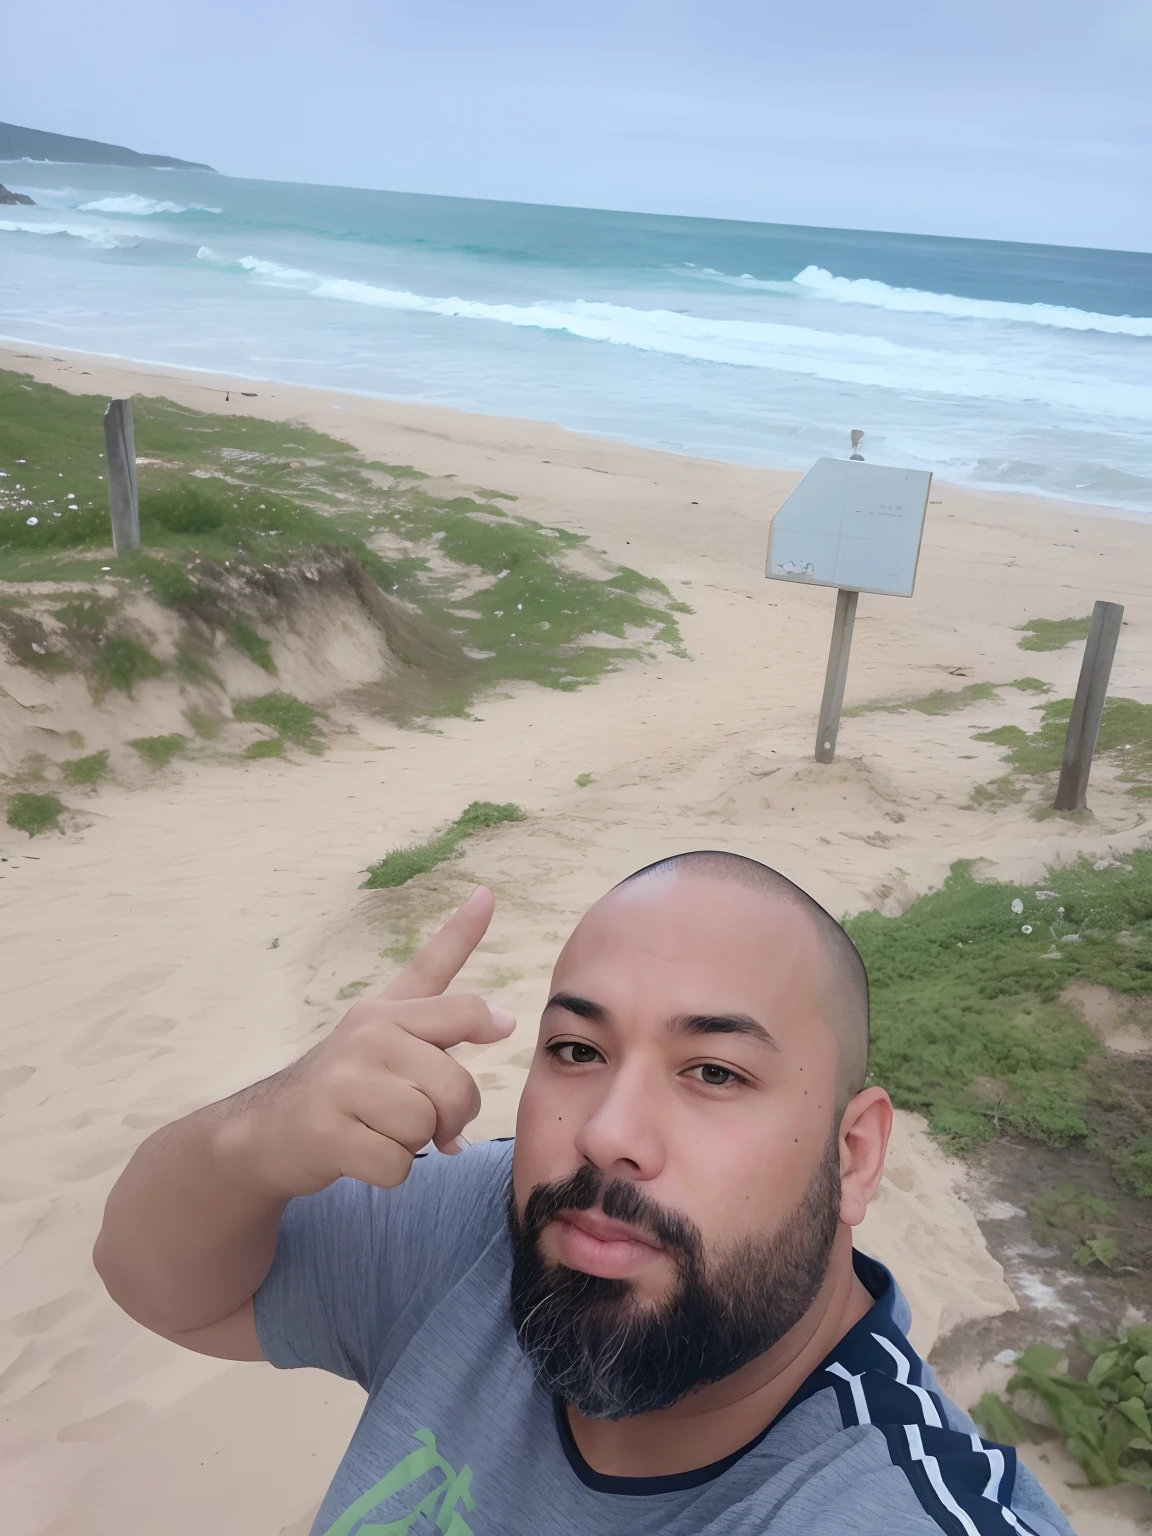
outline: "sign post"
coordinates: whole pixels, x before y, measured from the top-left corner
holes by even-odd
[[[830,762],[834,760],[837,735],[845,688],[852,636],[859,594],[856,590],[840,588],[838,592],[823,695],[820,708],[815,755],[817,762]]]
[[[931,472],[874,465],[857,456],[851,460],[819,459],[781,506],[771,524],[766,569],[767,578],[838,588],[838,596],[816,744],[816,761],[833,762],[859,592],[912,596],[932,476]]]

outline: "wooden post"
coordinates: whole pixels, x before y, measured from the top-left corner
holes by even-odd
[[[114,549],[117,556],[140,548],[139,517],[133,425],[132,403],[130,399],[115,399],[110,401],[104,416],[109,498]]]
[[[1053,808],[1060,811],[1082,810],[1086,808],[1086,793],[1092,760],[1096,745],[1114,656],[1122,622],[1123,605],[1098,600],[1094,606],[1074,703],[1068,727],[1059,782]]]
[[[820,710],[815,756],[818,762],[829,763],[834,760],[836,743],[847,673],[852,636],[859,592],[841,588],[838,592],[824,690]]]

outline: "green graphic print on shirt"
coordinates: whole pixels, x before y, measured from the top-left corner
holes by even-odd
[[[411,1531],[428,1532],[434,1529],[446,1536],[474,1536],[472,1529],[459,1512],[458,1505],[470,1512],[476,1507],[469,1490],[473,1472],[466,1464],[458,1473],[438,1452],[434,1436],[430,1430],[420,1429],[412,1436],[422,1447],[412,1452],[358,1499],[329,1527],[323,1536],[407,1536]],[[406,1490],[407,1512],[385,1523],[365,1522],[365,1517]],[[419,1492],[411,1486],[423,1479],[430,1471],[440,1474],[434,1486],[414,1504],[409,1503]]]

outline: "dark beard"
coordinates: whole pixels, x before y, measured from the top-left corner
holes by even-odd
[[[508,1222],[513,1251],[511,1310],[517,1338],[541,1385],[588,1418],[612,1420],[666,1409],[695,1389],[727,1377],[776,1344],[807,1313],[825,1278],[837,1229],[841,1196],[838,1139],[833,1137],[799,1205],[772,1235],[745,1239],[707,1266],[700,1229],[680,1214],[663,1209],[627,1180],[607,1180],[588,1164],[566,1179],[534,1188],[521,1218],[509,1187]],[[544,1261],[539,1248],[539,1232],[562,1210],[588,1210],[595,1206],[609,1218],[632,1224],[655,1236],[675,1262],[678,1276],[669,1299],[657,1307],[638,1304],[629,1281],[590,1275]]]

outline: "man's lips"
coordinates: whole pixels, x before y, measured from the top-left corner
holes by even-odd
[[[596,1210],[578,1211],[564,1210],[556,1217],[556,1237],[560,1260],[569,1268],[606,1278],[623,1278],[655,1260],[664,1250],[654,1237],[626,1224],[608,1218]]]

